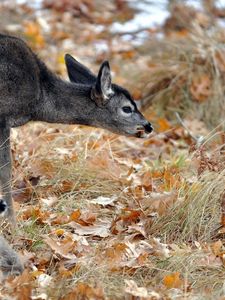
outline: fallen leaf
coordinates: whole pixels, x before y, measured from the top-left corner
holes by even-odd
[[[81,214],[80,210],[77,210],[73,211],[70,215],[69,220],[71,221],[75,221],[79,219],[81,215]]]
[[[96,204],[103,205],[101,206],[112,205],[118,198],[117,196],[107,197],[100,196],[96,198],[91,200],[90,202]]]
[[[158,132],[164,132],[169,130],[170,128],[171,130],[171,126],[169,122],[169,121],[163,118],[160,118],[156,121],[158,122],[157,126],[158,124]]]
[[[74,242],[71,238],[67,237],[67,239],[61,241],[57,241],[47,236],[44,239],[45,243],[49,245],[52,250],[57,254],[58,254],[63,257],[69,259],[75,258],[75,255],[70,253],[74,247],[75,243]]]
[[[144,287],[138,287],[136,282],[133,280],[126,280],[125,278],[125,282],[127,286],[125,287],[125,291],[126,293],[131,295],[137,297],[147,298],[148,296],[148,292],[146,288]]]
[[[89,226],[83,226],[73,221],[67,224],[67,225],[73,228],[75,233],[82,236],[83,235],[89,235],[103,237],[103,238],[109,236],[110,234],[109,227],[110,229],[110,223],[108,222],[100,222],[97,224]]]
[[[180,273],[179,272],[175,272],[170,274],[164,277],[163,282],[166,287],[170,289],[173,288],[181,288],[183,286],[184,282],[180,277]]]
[[[62,300],[76,300],[81,299],[86,300],[84,299],[97,300],[103,300],[105,299],[103,291],[104,290],[100,287],[92,287],[89,285],[85,283],[79,282],[76,286],[73,290],[73,291],[61,298],[59,299]]]
[[[7,282],[3,285],[8,288],[9,292],[11,290],[13,294],[13,298],[15,298],[15,294],[17,299],[23,299],[28,300],[26,299],[31,299],[32,291],[32,280],[33,280],[32,276],[29,272],[29,271],[25,269],[23,273],[19,276],[12,280],[10,279],[12,278],[8,278]]]
[[[29,42],[32,47],[37,48],[43,48],[45,45],[45,41],[43,36],[41,32],[41,28],[39,24],[31,21],[28,21],[24,22],[24,33]]]
[[[45,288],[50,285],[51,281],[52,281],[52,277],[47,274],[41,274],[37,277],[37,281],[40,287],[44,288],[45,286]]]
[[[211,245],[212,252],[213,252],[215,256],[221,256],[223,252],[222,250],[223,246],[223,244],[221,240],[219,240],[215,242]]]
[[[194,99],[199,102],[203,102],[208,99],[208,98],[211,94],[211,87],[212,83],[210,78],[209,75],[205,74],[201,74],[203,75],[194,75],[192,79],[192,83],[190,89],[190,91]]]

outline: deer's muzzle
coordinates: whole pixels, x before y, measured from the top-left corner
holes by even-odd
[[[144,138],[149,136],[148,135],[153,131],[153,128],[151,124],[149,123],[144,124],[146,125],[140,126],[137,128],[136,137],[140,138]]]

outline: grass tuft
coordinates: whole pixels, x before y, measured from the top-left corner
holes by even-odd
[[[220,197],[224,191],[225,181],[225,171],[224,169],[221,173],[211,172],[205,172],[200,178],[197,183],[192,184],[186,191],[181,191],[182,196],[182,200],[177,202],[166,215],[159,218],[157,220],[153,225],[147,228],[148,234],[162,237],[165,242],[184,242],[205,241],[209,242],[215,237],[216,231],[220,225]]]

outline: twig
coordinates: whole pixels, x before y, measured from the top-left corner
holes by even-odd
[[[151,29],[148,27],[144,27],[139,29],[131,31],[118,32],[114,32],[110,35],[114,36],[112,37],[116,36],[131,35],[135,35],[140,33],[144,31],[148,31]]]
[[[198,148],[204,141],[206,139],[202,136],[197,137],[192,134],[192,133],[187,127],[184,123],[180,116],[178,112],[175,112],[175,114],[177,118],[180,123],[184,128],[192,139],[196,142]]]

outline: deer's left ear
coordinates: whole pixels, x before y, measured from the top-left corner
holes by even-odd
[[[71,82],[83,84],[92,84],[96,82],[96,77],[89,69],[79,62],[69,54],[66,54],[65,57],[65,61],[69,78]]]
[[[96,83],[92,90],[92,96],[94,99],[97,105],[101,106],[106,104],[109,99],[113,94],[111,78],[110,67],[108,61],[104,61],[106,62],[103,62],[99,70],[99,72],[97,78]]]

